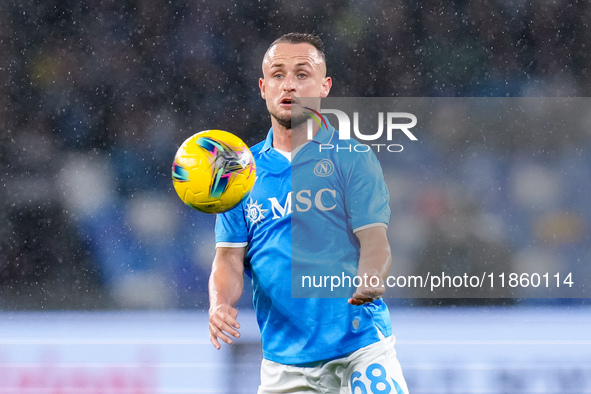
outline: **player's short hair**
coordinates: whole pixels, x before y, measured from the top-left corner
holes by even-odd
[[[297,44],[302,43],[307,43],[315,47],[321,55],[323,60],[326,61],[325,56],[325,49],[323,41],[316,35],[308,33],[299,33],[291,32],[283,35],[277,39],[268,47],[267,52],[274,46],[281,43]]]

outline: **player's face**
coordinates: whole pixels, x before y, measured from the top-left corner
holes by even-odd
[[[272,117],[282,126],[288,129],[294,128],[306,121],[307,117],[303,114],[299,116],[294,115],[292,120],[292,105],[296,103],[298,97],[326,97],[329,93],[332,82],[330,78],[326,76],[326,66],[323,58],[319,51],[312,45],[307,43],[292,44],[288,43],[281,43],[274,46],[268,51],[263,60],[263,77],[259,82],[262,97],[266,100],[267,108]]]

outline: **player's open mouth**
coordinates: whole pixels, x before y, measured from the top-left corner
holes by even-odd
[[[293,104],[295,105],[298,104],[298,100],[295,98],[284,98],[280,101],[280,105],[282,106],[289,107]]]

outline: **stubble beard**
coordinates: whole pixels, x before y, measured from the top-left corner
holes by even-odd
[[[286,117],[282,117],[274,113],[270,112],[271,116],[276,119],[279,125],[287,129],[292,129],[296,128],[300,126],[307,121],[308,117],[304,114],[301,114],[293,116]]]

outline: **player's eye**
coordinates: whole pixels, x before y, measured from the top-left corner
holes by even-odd
[[[296,76],[298,76],[298,78],[302,79],[307,77],[307,74],[305,73],[300,73]]]
[[[273,78],[279,79],[283,77],[283,75],[281,74],[276,74],[272,76],[274,77]]]

